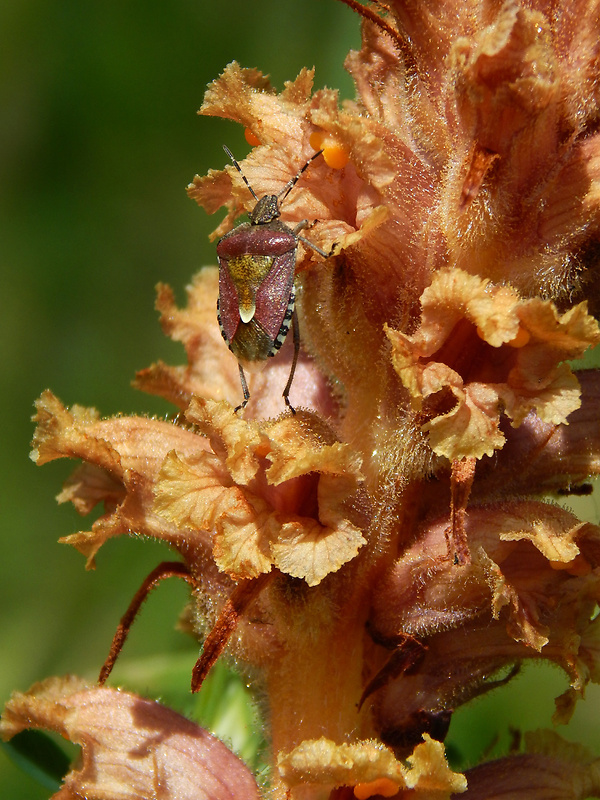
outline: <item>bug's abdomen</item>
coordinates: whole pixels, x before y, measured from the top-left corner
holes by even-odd
[[[277,352],[274,348],[274,343],[265,333],[258,320],[254,318],[248,323],[240,323],[233,340],[229,343],[229,347],[243,367],[250,371],[256,371],[262,368],[267,358]]]

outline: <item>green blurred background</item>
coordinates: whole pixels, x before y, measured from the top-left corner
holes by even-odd
[[[54,498],[74,464],[58,461],[38,470],[28,458],[33,400],[49,387],[67,404],[94,405],[104,414],[120,412],[170,413],[166,403],[136,393],[129,385],[135,371],[160,358],[180,364],[182,349],[162,337],[154,308],[154,285],[160,280],[171,284],[181,302],[188,279],[201,265],[214,262],[214,249],[206,237],[216,223],[186,197],[185,187],[195,174],[225,165],[224,142],[242,159],[248,150],[241,129],[229,122],[195,116],[207,85],[231,59],[266,72],[279,89],[304,66],[316,66],[316,86],[340,87],[343,96],[353,96],[352,85],[341,64],[348,49],[359,44],[359,19],[335,0],[230,0],[226,3],[197,0],[68,3],[64,1],[4,0],[0,7],[0,259],[2,298],[0,364],[2,437],[0,571],[0,701],[46,676],[71,672],[94,678],[105,656],[119,618],[145,575],[170,552],[158,544],[126,539],[111,542],[99,553],[96,572],[86,572],[82,555],[57,543],[58,537],[88,526],[69,506],[57,507]],[[251,761],[256,743],[246,733],[253,723],[241,687],[219,670],[214,678],[212,694],[192,700],[188,691],[190,673],[199,647],[173,627],[188,595],[184,584],[169,580],[150,597],[114,672],[114,681],[145,691],[212,725]],[[560,672],[530,668],[510,686],[461,711],[451,730],[455,749],[472,760],[500,733],[506,740],[509,723],[530,728],[548,724],[554,696],[566,687]],[[0,796],[17,800],[45,798],[51,794],[0,753]],[[590,702],[580,709],[567,735],[600,744],[600,728],[594,710],[599,694],[589,692]],[[597,503],[588,497],[584,514],[597,522]]]

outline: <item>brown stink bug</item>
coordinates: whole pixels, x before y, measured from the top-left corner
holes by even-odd
[[[295,414],[289,400],[289,396],[299,353],[299,329],[295,304],[294,281],[298,240],[302,241],[324,257],[330,255],[298,234],[309,225],[305,219],[292,228],[280,221],[280,206],[307,168],[323,151],[318,151],[306,162],[278,194],[258,197],[250,185],[239,164],[228,148],[223,147],[238,171],[256,202],[247,222],[241,223],[220,239],[217,245],[217,254],[219,262],[219,299],[217,304],[218,320],[222,336],[238,361],[240,379],[244,398],[235,412],[246,406],[250,396],[244,370],[256,371],[264,366],[266,359],[277,355],[292,325],[294,340],[294,353],[289,378],[282,393],[286,404]]]

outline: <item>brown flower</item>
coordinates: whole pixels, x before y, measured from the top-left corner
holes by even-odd
[[[460,775],[448,769],[442,745],[454,708],[511,679],[524,659],[548,659],[561,667],[570,682],[557,702],[556,721],[566,721],[588,682],[600,679],[597,604],[600,599],[600,530],[541,498],[547,491],[566,491],[600,471],[598,372],[575,373],[567,363],[600,341],[599,327],[587,308],[597,309],[595,259],[600,223],[599,9],[589,0],[552,6],[542,2],[416,4],[344,1],[364,16],[362,49],[347,56],[358,97],[341,105],[334,90],[312,91],[312,73],[305,69],[278,94],[261,73],[231,64],[209,88],[200,113],[229,117],[249,129],[256,146],[240,166],[257,196],[277,193],[322,146],[281,207],[282,220],[291,226],[307,219],[306,238],[332,257],[325,259],[300,241],[295,274],[303,346],[290,400],[298,413],[285,413],[281,393],[289,372],[291,342],[252,379],[250,404],[236,416],[240,395],[237,361],[222,343],[216,319],[217,269],[205,268],[189,287],[187,308],[178,310],[168,287],[158,288],[163,329],[186,348],[186,366],[154,365],[137,376],[137,386],[171,400],[180,412],[175,423],[127,417],[102,420],[94,411],[64,407],[48,392],[39,401],[34,455],[39,464],[64,455],[86,461],[60,495],[84,513],[103,500],[107,512],[86,532],[66,538],[90,559],[108,537],[132,531],[166,540],[182,557],[178,573],[192,585],[191,625],[206,646],[194,673],[194,689],[226,644],[251,671],[266,700],[274,797],[348,799],[398,795],[441,799],[465,791],[474,798],[495,792],[573,798],[598,791],[597,762],[552,740]],[[187,192],[211,214],[224,205],[229,213],[213,234],[221,237],[254,201],[237,169],[196,177]],[[107,663],[111,666],[127,633],[124,625]]]

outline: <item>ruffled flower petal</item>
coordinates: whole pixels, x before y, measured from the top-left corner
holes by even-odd
[[[599,562],[600,528],[589,523],[582,523],[571,513],[558,507],[531,501],[470,509],[464,521],[471,550],[479,555],[469,567],[458,567],[447,557],[448,545],[446,538],[448,518],[429,523],[381,582],[376,593],[374,625],[388,637],[401,630],[414,635],[423,636],[477,618],[486,610],[498,620],[501,616],[501,609],[507,606],[509,635],[536,648],[536,642],[525,635],[526,628],[552,622],[553,617],[562,624],[574,624],[567,609],[587,620],[593,596],[600,590]],[[515,593],[510,601],[505,593],[509,589]]]
[[[251,129],[261,143],[243,163],[243,170],[257,196],[277,193],[314,152],[309,145],[310,134],[317,129],[327,131],[349,152],[350,165],[342,170],[327,170],[324,163],[315,162],[302,178],[303,192],[292,192],[282,208],[282,218],[291,220],[316,219],[320,221],[310,232],[318,237],[317,243],[323,246],[321,230],[336,238],[357,228],[381,199],[381,192],[394,179],[393,167],[380,142],[377,127],[351,113],[339,110],[337,92],[322,90],[312,95],[313,71],[305,70],[278,95],[266,78],[256,70],[245,70],[233,61],[225,70],[222,76],[211,84],[199,113],[229,117]],[[196,176],[187,193],[211,214],[224,204],[231,212],[212,234],[219,237],[229,230],[242,209],[250,210],[255,202],[232,166],[224,172],[210,171],[205,178]],[[313,179],[326,174],[326,181]],[[343,204],[338,201],[341,196],[347,198]],[[357,220],[357,207],[362,211]]]
[[[392,362],[403,384],[410,393],[413,406],[426,420],[421,427],[428,432],[432,451],[451,460],[489,455],[503,446],[504,436],[500,429],[500,414],[505,413],[516,427],[534,409],[543,422],[566,423],[568,415],[580,407],[580,391],[578,382],[565,361],[580,357],[588,347],[600,342],[600,330],[583,303],[560,316],[553,304],[538,299],[521,300],[516,292],[507,287],[494,287],[487,281],[456,270],[440,270],[421,298],[422,312],[420,328],[410,336],[387,327],[386,332],[392,344]]]
[[[156,305],[161,315],[160,320],[164,333],[184,345],[188,362],[186,366],[172,367],[160,361],[148,368],[137,373],[134,385],[146,392],[161,396],[184,411],[194,394],[211,398],[235,401],[239,393],[239,375],[236,359],[224,346],[217,322],[218,270],[213,267],[201,269],[187,288],[187,307],[180,309],[176,306],[172,290],[164,284],[159,284]]]
[[[305,412],[260,424],[239,419],[229,405],[195,398],[186,414],[209,438],[214,453],[204,453],[192,459],[183,459],[173,452],[166,458],[157,483],[155,510],[175,525],[189,525],[199,530],[213,533],[213,554],[218,567],[237,580],[256,577],[275,566],[288,575],[305,579],[312,587],[353,558],[365,541],[358,527],[348,519],[344,506],[358,487],[360,479],[360,461],[348,446],[336,441],[332,432],[323,424],[316,428],[311,417]],[[314,519],[302,512],[309,509],[315,513]]]
[[[278,760],[278,770],[290,786],[319,783],[325,787],[354,786],[354,796],[366,800],[371,796],[390,796],[404,790],[413,790],[415,800],[449,799],[451,794],[464,792],[467,784],[463,775],[451,771],[446,761],[443,745],[426,735],[423,743],[417,746],[408,760],[408,766],[398,761],[392,751],[375,741],[364,741],[346,744],[337,744],[325,738],[304,741],[289,753],[280,754]]]
[[[191,533],[168,525],[152,511],[154,483],[166,455],[173,447],[187,455],[202,453],[207,445],[196,434],[170,423],[138,417],[119,417],[101,419],[96,410],[74,406],[69,411],[51,392],[45,391],[37,402],[37,412],[34,418],[38,425],[33,441],[32,459],[39,465],[61,457],[82,458],[86,463],[74,473],[59,496],[59,502],[71,501],[81,514],[87,514],[98,502],[104,502],[106,511],[93,525],[91,531],[77,533],[61,539],[82,552],[88,558],[88,568],[93,568],[95,554],[108,538],[132,532],[162,539],[176,547],[183,546]]]
[[[345,563],[351,561],[366,542],[359,529],[347,520],[334,521],[332,513],[332,527],[324,526],[313,520],[297,520],[279,521],[280,525],[276,538],[271,547],[273,565],[290,576],[304,579],[309,586],[316,586],[328,575],[336,571]],[[323,491],[325,499],[328,495]]]
[[[68,773],[60,790],[52,797],[68,800],[85,797],[89,800],[154,800],[158,795],[166,800],[248,800],[260,797],[256,782],[247,767],[221,742],[202,728],[162,705],[127,692],[89,686],[77,677],[51,678],[35,686],[26,693],[15,693],[6,705],[0,724],[0,734],[5,741],[26,728],[39,728],[55,731],[82,748],[81,762]]]
[[[511,427],[505,420],[501,420],[501,429],[506,438],[503,449],[495,453],[493,459],[484,458],[479,464],[473,490],[474,498],[518,497],[529,494],[561,491],[567,493],[576,491],[590,477],[598,474],[600,470],[600,427],[597,422],[600,417],[600,371],[591,370],[576,373],[581,389],[581,407],[569,415],[568,426],[542,422],[535,412],[530,412],[517,429]]]
[[[590,524],[582,524],[568,511],[541,503],[523,502],[509,505],[469,510],[465,524],[473,559],[469,566],[457,566],[448,558],[447,519],[430,524],[377,586],[371,622],[377,641],[397,642],[400,632],[418,637],[426,647],[421,662],[400,678],[389,677],[386,688],[374,694],[374,707],[385,742],[404,747],[424,730],[431,730],[446,711],[495,685],[489,678],[502,668],[528,658],[545,658],[556,662],[568,674],[572,690],[560,700],[563,721],[572,711],[576,697],[580,697],[587,682],[598,678],[598,619],[593,617],[600,595],[600,529]],[[427,694],[432,700],[430,707],[422,701]]]

